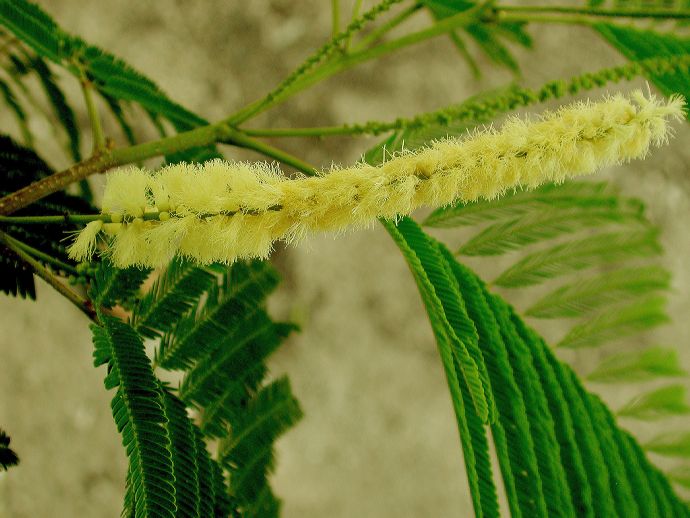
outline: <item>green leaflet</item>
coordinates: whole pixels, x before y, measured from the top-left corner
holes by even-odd
[[[587,393],[581,385],[577,384],[576,388],[579,393],[594,429],[601,448],[604,460],[607,466],[610,478],[610,483],[613,487],[612,494],[617,516],[638,516],[640,512],[632,488],[628,479],[622,455],[601,405],[597,397]]]
[[[534,211],[521,217],[493,224],[486,228],[460,247],[457,253],[465,255],[499,255],[539,241],[545,240],[576,231],[613,223],[641,223],[641,218],[640,208],[636,203],[624,209],[617,207],[610,207],[598,209],[590,207],[583,207],[544,210],[538,212]]]
[[[19,103],[16,96],[8,84],[4,81],[0,79],[0,93],[6,105],[14,114],[21,133],[24,145],[31,148],[33,145],[33,137],[27,123],[27,116],[22,107]]]
[[[29,45],[39,54],[55,62],[60,62],[60,49],[65,35],[60,30],[52,19],[36,5],[25,1],[18,2],[2,1],[0,5],[0,19],[5,26],[20,39]]]
[[[32,150],[19,145],[7,136],[0,135],[0,169],[3,173],[0,195],[8,194],[52,173],[52,169]],[[76,266],[75,262],[68,258],[63,245],[65,228],[57,225],[5,225],[3,230],[16,239],[71,266]],[[22,297],[35,298],[33,274],[24,262],[18,259],[16,255],[4,246],[0,246],[0,290],[7,294],[18,295]],[[60,215],[74,212],[81,213],[94,211],[92,207],[82,199],[62,192],[58,192],[44,198],[26,208],[16,212],[16,216],[29,215]],[[48,265],[58,274],[66,274],[53,266]]]
[[[523,396],[508,360],[508,355],[494,315],[487,301],[482,283],[473,273],[454,260],[452,266],[454,274],[467,307],[468,314],[475,323],[479,338],[479,343],[491,381],[497,408],[498,418],[492,425],[492,433],[512,517],[527,516],[532,516],[538,511],[544,515],[546,506],[543,501],[541,484],[538,474],[537,461],[526,412]]]
[[[613,494],[615,486],[610,477],[609,471],[596,434],[597,431],[580,396],[575,377],[568,367],[560,363],[548,350],[544,348],[544,356],[551,366],[564,398],[561,404],[566,405],[572,415],[573,429],[577,444],[583,463],[591,490],[593,507],[595,516],[615,516]]]
[[[521,287],[540,283],[547,279],[584,269],[596,264],[616,263],[634,256],[647,257],[657,255],[662,251],[658,242],[658,229],[651,228],[621,233],[603,233],[557,245],[528,255],[503,272],[493,283],[505,287]]]
[[[482,417],[477,408],[477,402],[470,386],[470,376],[474,376],[474,390],[482,390],[481,381],[478,371],[460,363],[467,360],[454,353],[461,344],[453,344],[460,341],[444,311],[444,307],[439,298],[423,264],[415,249],[426,257],[425,263],[438,275],[447,273],[447,269],[440,264],[444,260],[431,240],[424,238],[424,234],[415,229],[414,223],[410,220],[408,224],[402,227],[406,234],[397,226],[387,220],[382,222],[402,251],[414,276],[427,310],[448,382],[461,440],[475,512],[478,517],[491,517],[498,516],[498,506],[495,487],[492,480],[486,435],[482,422],[487,420],[488,414]],[[455,311],[465,310],[458,292]],[[446,286],[452,286],[451,282],[448,278]],[[475,330],[472,339],[478,339]],[[465,382],[464,386],[460,382],[461,377]],[[465,316],[462,321],[470,318]],[[436,264],[430,264],[433,260]]]
[[[199,471],[193,425],[187,414],[184,403],[161,387],[161,392],[163,396],[164,410],[167,421],[168,434],[171,444],[170,448],[173,464],[173,471],[177,512],[176,516],[188,518],[200,517],[200,511],[201,499],[213,502],[213,494],[200,495]]]
[[[620,382],[625,381],[632,382],[649,380],[657,377],[672,376],[687,376],[686,372],[681,368],[677,352],[674,348],[651,347],[640,351],[625,352],[605,358],[587,377],[588,380],[599,382]]]
[[[617,411],[618,416],[649,420],[661,418],[668,416],[686,414],[690,413],[690,408],[686,400],[686,391],[684,385],[676,384],[664,386],[646,393],[638,395],[633,398]]]
[[[592,490],[585,467],[582,454],[579,449],[572,412],[568,405],[564,404],[565,394],[554,369],[547,356],[549,349],[544,340],[526,326],[515,313],[511,313],[511,320],[521,338],[525,343],[532,344],[531,350],[533,363],[539,377],[539,382],[544,388],[544,392],[553,421],[555,434],[559,445],[562,466],[566,476],[570,494],[572,498],[572,509],[577,517],[594,517],[597,504],[592,499]]]
[[[225,505],[227,500],[226,496],[226,485],[222,479],[220,484],[216,484],[214,473],[220,469],[216,462],[212,460],[206,448],[206,443],[204,442],[203,435],[197,426],[193,426],[192,430],[194,435],[193,446],[196,454],[197,476],[199,487],[199,492],[200,498],[198,508],[200,517],[212,516],[214,507],[218,505]]]
[[[122,443],[126,449],[130,465],[130,483],[134,497],[134,515],[141,518],[176,517],[175,490],[173,484],[173,464],[169,448],[170,444],[165,426],[168,422],[164,412],[162,394],[147,357],[141,339],[131,327],[118,319],[99,313],[100,326],[92,325],[94,345],[94,366],[108,364],[109,372],[105,379],[106,389],[117,389],[111,404],[118,432],[122,435]]]
[[[634,302],[621,308],[613,308],[602,313],[590,320],[575,326],[555,346],[569,348],[594,347],[606,341],[620,339],[633,334],[653,328],[669,321],[669,318],[665,311],[666,301],[664,297],[653,297]]]
[[[189,367],[195,359],[214,348],[215,344],[222,343],[228,333],[246,314],[251,313],[255,306],[260,306],[271,291],[277,286],[279,279],[274,269],[266,262],[256,261],[247,265],[236,263],[225,276],[223,285],[214,287],[198,314],[190,313],[178,321],[174,330],[164,336],[156,355],[156,363],[165,369],[183,369]]]
[[[661,290],[668,290],[670,283],[670,273],[657,265],[642,267],[622,268],[588,279],[560,287],[543,297],[526,310],[527,315],[539,318],[570,317],[578,316],[593,312],[603,306],[629,300],[630,298]]]
[[[556,437],[553,419],[537,372],[533,364],[530,349],[518,333],[510,319],[512,311],[499,297],[485,293],[487,301],[496,319],[500,333],[508,354],[508,360],[519,384],[523,396],[530,433],[533,441],[546,510],[546,516],[575,516],[565,474],[561,462],[559,445]],[[535,517],[536,513],[526,515]]]
[[[54,76],[44,61],[37,56],[29,61],[28,66],[36,72],[45,91],[46,95],[50,101],[55,115],[58,121],[65,131],[69,140],[69,148],[71,157],[75,162],[79,162],[82,158],[80,148],[80,135],[75,115],[64,94],[55,80]]]
[[[124,269],[119,269],[111,265],[109,261],[103,260],[98,264],[91,287],[89,291],[89,296],[96,306],[101,306],[110,308],[118,304],[123,305],[128,305],[139,292],[141,286],[151,273],[150,269],[142,269],[135,267]]]
[[[186,314],[197,306],[202,294],[209,290],[216,280],[213,274],[187,261],[180,259],[174,259],[166,270],[158,277],[151,288],[140,300],[133,310],[132,321],[135,328],[141,335],[151,338],[159,337],[168,331]]]
[[[470,391],[476,412],[484,423],[493,420],[491,407],[493,404],[487,395],[491,393],[486,374],[482,374],[485,369],[481,355],[470,355],[469,344],[477,341],[476,331],[464,312],[457,288],[448,275],[448,267],[433,244],[415,223],[410,218],[403,218],[395,225],[387,221],[382,222],[405,255],[425,302],[429,304],[426,312],[434,314],[434,318],[439,326],[438,332],[443,334],[443,339],[439,344],[450,345],[454,358],[458,363],[466,385]],[[446,368],[448,372],[452,365],[448,364]]]
[[[232,424],[232,434],[221,441],[219,449],[219,461],[231,474],[231,483],[233,494],[238,500],[241,507],[246,506],[262,505],[259,500],[264,490],[268,488],[266,478],[268,471],[273,468],[273,444],[279,436],[295,424],[302,416],[302,412],[292,393],[287,378],[283,377],[262,388],[248,403],[244,412],[238,413]]]
[[[617,427],[613,415],[598,397],[590,395],[592,406],[596,407],[601,415],[602,426],[607,426],[611,431],[611,435],[624,466],[625,472],[638,508],[639,516],[653,518],[661,515],[654,491],[655,482],[649,479],[657,476],[650,477],[648,471],[651,467],[648,462],[639,459],[628,435]]]

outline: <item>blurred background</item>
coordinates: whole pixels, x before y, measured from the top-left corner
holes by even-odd
[[[303,327],[271,360],[273,374],[288,373],[306,417],[280,441],[274,487],[284,502],[284,517],[443,517],[472,515],[457,432],[445,380],[428,322],[411,276],[402,257],[382,227],[340,235],[320,235],[278,252],[273,259],[285,279],[271,303],[275,317],[296,319]],[[110,412],[110,395],[103,387],[104,369],[92,368],[90,334],[84,317],[46,285],[38,281],[38,303],[0,297],[0,424],[9,434],[22,464],[0,475],[0,515],[9,517],[86,516],[97,518],[118,516],[122,503],[126,461]],[[210,120],[218,120],[268,91],[331,35],[330,3],[322,0],[187,1],[82,2],[74,0],[42,0],[38,2],[68,31],[117,55],[154,80],[173,99]],[[441,37],[364,65],[313,88],[252,122],[257,127],[319,126],[407,116],[462,101],[470,95],[510,83],[516,76],[495,66],[468,44],[483,73],[476,80],[448,38]],[[662,227],[666,254],[662,261],[674,274],[669,310],[674,321],[648,336],[646,341],[679,347],[684,367],[690,368],[690,322],[688,217],[690,213],[688,128],[679,124],[672,144],[643,162],[608,170],[603,176],[615,180],[625,194],[638,196],[648,204],[650,218]],[[540,25],[530,29],[534,50],[511,46],[522,70],[521,82],[530,86],[625,62],[617,52],[585,27]],[[324,166],[354,163],[377,139],[282,139],[280,145],[309,162]],[[57,169],[69,165],[63,153],[55,148],[53,129],[37,118],[32,121],[42,156]],[[508,256],[496,261],[465,261],[488,280],[513,260]],[[582,372],[597,359],[589,352],[558,354]],[[628,399],[625,390],[591,386],[615,407]],[[436,233],[454,249],[470,234],[456,230]],[[642,79],[586,94],[595,99],[607,91],[647,87]],[[61,73],[62,83],[79,108],[77,82]],[[648,439],[659,426],[645,422],[631,431]],[[256,155],[226,147],[227,158],[256,159]],[[552,340],[563,330],[530,322]],[[429,21],[422,14],[404,28],[422,26]],[[154,139],[154,130],[143,121],[140,133]],[[81,127],[89,126],[83,106],[78,113]],[[349,16],[350,2],[341,2],[344,20]],[[2,113],[3,128],[14,127],[8,115]],[[509,300],[525,308],[517,292]]]

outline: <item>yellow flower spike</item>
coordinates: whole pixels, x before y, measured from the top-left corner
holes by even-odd
[[[127,215],[140,216],[147,205],[147,201],[146,194],[148,185],[150,181],[150,175],[145,171],[136,167],[132,166],[120,169],[108,175],[108,180],[103,194],[102,207],[104,212],[123,212]]]
[[[103,226],[103,230],[105,234],[110,236],[114,236],[120,231],[122,227],[122,223],[105,223]]]
[[[87,260],[92,256],[95,250],[98,235],[103,227],[103,221],[97,220],[88,223],[82,231],[80,231],[76,239],[68,248],[68,256],[75,261],[80,262]]]
[[[436,206],[481,198],[492,199],[511,189],[536,187],[547,182],[561,182],[570,177],[590,174],[602,168],[646,156],[651,145],[665,144],[671,132],[666,119],[683,117],[684,99],[675,96],[665,102],[635,92],[628,98],[618,94],[598,103],[577,103],[531,121],[511,118],[498,130],[471,131],[465,138],[439,140],[416,152],[405,151],[391,157],[380,167],[360,163],[350,168],[335,168],[314,177],[284,178],[275,166],[264,164],[230,163],[215,159],[202,165],[180,164],[165,167],[153,175],[131,168],[109,175],[103,210],[121,210],[130,216],[154,207],[146,207],[147,185],[154,205],[165,208],[165,195],[175,212],[161,211],[159,220],[135,221],[120,228],[110,246],[113,262],[120,267],[132,265],[161,266],[177,253],[201,263],[232,262],[241,258],[268,257],[275,240],[296,241],[316,231],[337,231],[366,226],[383,217],[392,219],[424,205]],[[79,258],[89,258],[98,231],[94,225],[84,230],[73,246]]]

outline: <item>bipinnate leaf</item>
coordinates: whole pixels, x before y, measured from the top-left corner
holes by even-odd
[[[8,194],[53,173],[47,163],[32,150],[16,143],[9,137],[0,135],[0,170],[3,174],[0,196]],[[3,230],[16,239],[69,265],[76,266],[75,262],[68,258],[64,247],[65,227],[53,224],[15,225],[4,225]],[[33,275],[29,267],[5,246],[0,246],[0,290],[7,294],[17,295],[22,297],[35,298],[35,291]],[[58,215],[73,213],[88,213],[95,210],[90,204],[79,198],[62,192],[58,192],[45,197],[28,207],[13,214],[17,216]],[[59,274],[64,273],[52,265],[48,265]]]
[[[492,434],[512,516],[688,516],[688,510],[673,492],[668,482],[649,462],[633,439],[619,429],[612,414],[598,398],[586,392],[573,372],[557,360],[540,337],[525,325],[513,310],[499,297],[490,293],[471,271],[459,264],[447,250],[437,245],[456,280],[466,313],[477,332],[479,351],[486,366],[498,418],[491,424]],[[471,414],[455,403],[457,397],[469,402],[469,389],[465,383],[449,384],[458,422],[475,512],[478,516],[495,516],[490,495],[493,482],[482,453],[482,432],[469,422]],[[410,229],[404,226],[406,237],[391,233],[407,260],[415,277],[426,270],[408,242],[418,243],[423,233],[410,239]],[[686,411],[674,396],[646,398],[646,410],[639,406],[632,413]],[[440,303],[434,307],[429,301],[430,288],[420,289],[424,302],[430,307],[429,316],[438,341],[446,339],[438,320],[445,307]],[[623,319],[617,322],[620,330],[631,321]],[[597,333],[605,334],[600,321]],[[638,371],[644,372],[650,368],[640,367]]]
[[[172,457],[170,451],[171,445],[166,428],[168,422],[164,410],[163,394],[151,368],[150,362],[145,353],[142,340],[131,327],[117,318],[100,313],[99,318],[101,325],[92,325],[94,347],[94,365],[108,364],[108,373],[105,379],[106,389],[116,389],[111,405],[116,425],[129,459],[130,473],[129,483],[134,497],[134,517],[177,517],[177,510]]]

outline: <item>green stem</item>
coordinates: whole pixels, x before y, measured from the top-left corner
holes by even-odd
[[[89,318],[95,321],[97,317],[96,313],[89,301],[83,298],[66,286],[43,265],[19,246],[17,245],[17,241],[4,232],[0,232],[0,241],[11,250],[22,260],[30,265],[36,275],[41,278],[62,295],[66,298]]]
[[[238,131],[232,131],[224,142],[240,147],[254,150],[264,155],[275,159],[291,166],[307,175],[311,176],[316,173],[316,169],[300,159],[284,151],[259,141],[255,140],[243,133]]]
[[[499,20],[503,23],[533,23],[556,24],[574,25],[591,26],[597,23],[596,19],[585,17],[587,16],[571,16],[530,14],[524,15],[509,15],[505,16],[499,13]]]
[[[235,125],[257,115],[303,90],[334,75],[367,61],[378,58],[384,55],[447,33],[461,27],[466,26],[476,21],[480,14],[485,9],[484,5],[479,5],[473,8],[442,20],[427,28],[370,48],[365,49],[343,56],[336,60],[328,62],[297,80],[290,86],[286,88],[269,100],[258,101],[249,106],[247,112],[243,111],[240,115],[226,120],[228,124]]]
[[[354,34],[360,30],[368,23],[372,21],[395,5],[404,0],[382,0],[361,16],[351,22],[345,30],[336,35],[309,57],[292,73],[282,81],[272,90],[262,98],[251,103],[226,119],[226,123],[232,126],[236,126],[262,112],[287,98],[284,94],[296,82],[320,63],[338,51],[342,49],[342,45]]]
[[[520,6],[496,5],[493,10],[500,15],[502,13],[536,13],[559,14],[575,14],[595,17],[638,18],[682,19],[690,19],[690,11],[686,10],[680,10],[658,9],[651,10],[637,9],[607,9],[580,7],[562,6]]]
[[[359,17],[359,13],[362,5],[362,0],[355,0],[352,11],[351,22],[353,22]],[[347,51],[350,46],[352,35],[347,37],[347,38],[344,44],[344,50]]]
[[[459,27],[473,22],[484,9],[483,4],[439,22],[428,28],[380,45],[345,56],[335,62],[331,62],[296,81],[273,97],[269,96],[253,103],[237,114],[215,124],[201,127],[169,137],[120,149],[106,150],[100,154],[32,184],[0,199],[0,215],[8,215],[54,192],[60,191],[72,183],[82,180],[93,174],[105,171],[116,166],[137,162],[149,158],[221,141],[235,143],[229,136],[231,134],[240,139],[242,134],[231,128],[236,124],[256,115],[315,83],[361,63],[448,32]],[[239,145],[263,152],[300,170],[304,168],[304,164],[294,157],[263,144],[248,140]],[[360,18],[365,19],[371,11]],[[389,0],[388,5],[395,3]]]
[[[243,130],[246,135],[256,137],[286,138],[291,137],[313,137],[317,138],[350,135],[379,135],[391,131],[409,128],[422,128],[429,125],[443,126],[452,123],[471,121],[483,121],[496,113],[513,109],[519,106],[526,106],[549,99],[575,94],[580,91],[603,86],[608,83],[631,79],[644,74],[661,74],[680,69],[685,71],[690,65],[690,55],[673,55],[666,57],[645,59],[631,62],[617,67],[607,68],[573,77],[567,80],[557,80],[548,82],[539,89],[513,87],[491,97],[478,100],[470,100],[435,111],[421,114],[411,118],[399,118],[392,121],[370,121],[339,126],[314,127],[310,128],[264,128]]]
[[[409,18],[422,8],[422,4],[416,3],[399,14],[390,20],[374,30],[357,43],[353,50],[356,51],[360,51],[367,48],[381,39],[386,34]]]
[[[103,152],[106,147],[106,142],[102,127],[100,118],[93,94],[93,88],[91,83],[86,79],[81,79],[81,85],[90,122],[93,134],[93,155],[97,155]]]
[[[275,128],[253,129],[243,129],[243,133],[250,137],[268,137],[273,138],[296,137],[315,137],[319,138],[328,136],[349,135],[356,134],[357,130],[347,124],[342,126],[315,127],[305,128]]]
[[[207,145],[226,138],[229,127],[222,122],[217,124],[205,126],[162,139],[113,150],[106,150],[102,153],[92,157],[69,168],[42,179],[0,199],[0,215],[10,214],[50,194],[62,190],[72,183],[82,180],[93,174],[105,171],[117,166],[141,161],[145,159],[195,147]]]
[[[61,270],[76,275],[80,275],[76,268],[69,264],[64,262],[25,243],[16,239],[6,236],[11,240],[12,240],[17,247],[21,248],[33,256],[47,263],[52,264]]]
[[[66,215],[44,216],[0,216],[0,223],[19,225],[46,224],[60,224],[64,225],[75,224],[85,224],[94,221],[99,220],[105,223],[112,223],[113,220],[110,214],[64,214]],[[159,220],[159,212],[148,212],[143,214],[142,220]],[[129,220],[133,219],[130,216]]]

